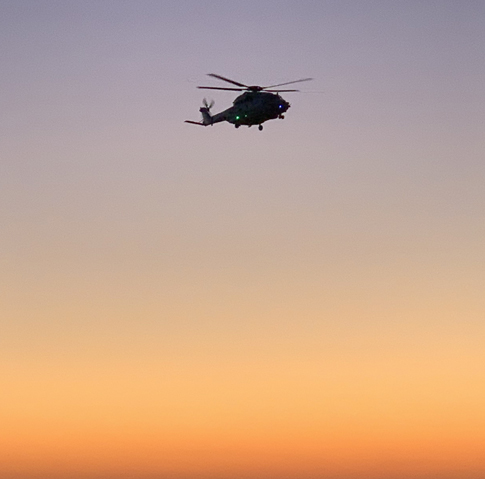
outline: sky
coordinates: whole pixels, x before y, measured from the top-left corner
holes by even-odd
[[[0,477],[8,479],[384,479],[477,479],[485,477],[485,134],[485,3],[481,1],[300,1],[0,0],[0,469]],[[226,86],[207,74],[216,73],[246,84],[270,85],[312,76],[314,81],[300,84],[302,92],[282,94],[292,104],[284,119],[265,123],[264,131],[222,123],[204,129],[184,122],[199,119],[203,97],[215,100],[214,113],[230,107],[236,92],[197,90],[196,85]]]

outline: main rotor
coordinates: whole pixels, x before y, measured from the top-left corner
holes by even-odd
[[[199,86],[196,88],[203,89],[219,90],[240,91],[244,91],[257,92],[264,91],[273,93],[296,92],[301,91],[294,89],[279,89],[275,90],[274,88],[291,84],[308,81],[312,80],[312,78],[306,78],[288,82],[263,87],[255,85],[251,86],[246,85],[242,83],[238,82],[216,74],[211,73],[207,75],[237,86],[239,88],[229,87],[217,87]]]

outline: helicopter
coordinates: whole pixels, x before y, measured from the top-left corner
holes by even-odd
[[[277,118],[284,119],[284,114],[291,105],[278,94],[284,92],[298,92],[299,90],[292,89],[276,90],[274,88],[291,84],[313,80],[310,78],[305,78],[297,80],[264,87],[255,85],[249,86],[214,73],[210,73],[208,76],[230,83],[238,87],[221,87],[199,86],[196,88],[215,90],[245,91],[235,99],[232,106],[225,110],[217,114],[211,115],[210,111],[214,104],[212,100],[209,104],[204,97],[203,105],[200,109],[202,116],[202,121],[199,122],[188,120],[184,122],[202,126],[208,126],[220,122],[226,121],[233,124],[238,129],[242,124],[250,127],[257,124],[259,131],[263,130],[263,122]]]

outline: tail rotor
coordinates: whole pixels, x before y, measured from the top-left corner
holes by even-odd
[[[206,98],[204,98],[203,101],[203,107],[199,108],[202,115],[203,121],[202,121],[204,125],[207,125],[212,124],[212,117],[210,113],[210,109],[214,106],[214,100],[211,100],[209,104]]]
[[[201,122],[197,122],[189,120],[187,120],[184,122],[202,126],[206,126],[214,124],[213,123],[213,119],[210,113],[210,109],[214,106],[214,102],[212,99],[209,103],[205,97],[203,100],[203,105],[199,110],[202,115],[202,120]]]
[[[204,98],[203,101],[204,108],[206,108],[209,112],[214,105],[214,100],[211,100],[210,103],[208,102],[206,98]]]

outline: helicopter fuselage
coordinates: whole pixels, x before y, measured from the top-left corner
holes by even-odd
[[[212,123],[216,123],[222,121],[226,121],[233,124],[237,127],[241,125],[259,125],[269,120],[283,117],[283,113],[287,111],[290,106],[282,97],[276,94],[265,92],[250,92],[244,93],[236,98],[233,103],[233,106],[219,113],[212,116]]]
[[[236,128],[242,125],[250,126],[255,125],[260,125],[266,121],[278,118],[284,118],[283,113],[287,111],[291,105],[279,95],[267,92],[255,91],[249,91],[242,94],[235,99],[231,107],[219,113],[210,116],[208,108],[200,108],[203,118],[202,125],[206,126],[225,121],[234,124]]]

